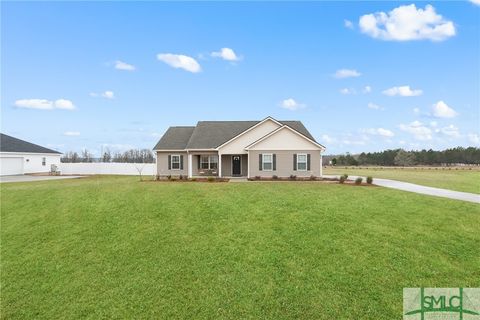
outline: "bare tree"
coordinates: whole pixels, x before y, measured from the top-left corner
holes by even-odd
[[[103,154],[102,157],[101,161],[104,162],[110,162],[112,160],[112,156],[110,150],[107,148]]]
[[[91,153],[86,149],[85,148],[82,152],[81,161],[84,162],[91,162],[93,161],[93,157]]]

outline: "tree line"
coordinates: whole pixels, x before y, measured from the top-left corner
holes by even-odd
[[[103,162],[131,163],[154,163],[155,161],[154,155],[152,151],[148,149],[132,149],[122,152],[116,152],[112,153],[109,149],[105,150],[100,158],[95,158],[86,148],[79,153],[73,151],[67,152],[61,157],[61,162],[68,163]]]
[[[407,151],[402,149],[384,150],[386,151],[367,153],[363,152],[357,155],[352,155],[348,153],[344,155],[334,156],[331,160],[331,165],[347,165],[351,166],[362,165],[397,166],[430,165],[442,165],[469,164],[480,165],[480,148],[470,147],[467,148],[459,147],[439,151],[435,151],[431,149],[427,150],[413,151]]]

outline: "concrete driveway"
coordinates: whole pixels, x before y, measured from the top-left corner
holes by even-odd
[[[80,178],[83,176],[46,176],[26,175],[15,175],[11,176],[0,176],[0,183],[21,182],[41,181],[50,180],[56,180],[67,179]]]
[[[458,200],[466,201],[476,203],[480,203],[480,195],[472,193],[462,192],[445,189],[424,186],[400,181],[387,179],[373,178],[373,184],[376,185],[389,188],[417,193],[422,194],[453,199]],[[354,180],[359,176],[349,176],[347,180]],[[323,175],[326,177],[335,177],[339,178],[339,176],[329,175]],[[362,177],[363,181],[367,181],[365,177]]]

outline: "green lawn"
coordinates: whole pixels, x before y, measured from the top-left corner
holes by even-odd
[[[139,182],[134,177],[94,177],[82,179],[1,185],[1,319],[110,318],[189,319],[400,319],[402,312],[402,287],[480,287],[480,205],[426,196],[377,187],[362,187],[314,182],[242,183],[197,183]]]
[[[444,169],[406,168],[381,168],[377,167],[364,169],[349,167],[348,169],[327,167],[323,172],[325,174],[336,174],[340,175],[345,173],[351,175],[370,176],[380,178],[391,179],[409,182],[427,186],[442,188],[453,190],[480,194],[480,170],[462,170],[453,168],[450,170]]]

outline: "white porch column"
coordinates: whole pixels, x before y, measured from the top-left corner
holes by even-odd
[[[322,153],[320,150],[320,177],[323,177],[323,162]]]
[[[192,164],[193,160],[192,160],[193,158],[191,153],[188,153],[188,178],[192,178],[192,171],[193,173]]]
[[[247,150],[247,179],[251,178],[250,177],[250,159],[249,150]]]
[[[218,169],[219,177],[222,177],[222,155],[220,154],[218,154]]]

